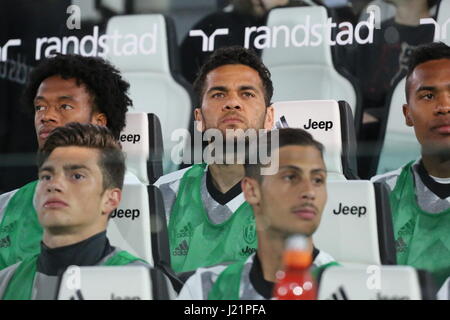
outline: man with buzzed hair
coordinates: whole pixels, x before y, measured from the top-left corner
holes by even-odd
[[[374,177],[372,181],[385,182],[390,189],[390,202],[392,207],[397,256],[397,264],[406,264],[432,272],[438,284],[441,285],[450,274],[450,141],[450,47],[442,43],[434,43],[417,48],[412,54],[406,81],[406,94],[407,102],[403,107],[406,125],[413,127],[417,139],[421,146],[421,157],[415,161],[410,162],[398,170]]]
[[[279,138],[278,148],[270,147],[272,161],[277,160],[279,167],[273,174],[261,175],[261,169],[266,167],[260,163],[245,163],[245,176],[241,183],[246,200],[252,207],[255,215],[258,244],[257,251],[244,260],[227,265],[221,264],[211,267],[198,269],[187,281],[177,299],[198,300],[257,300],[273,298],[274,283],[276,282],[276,273],[283,268],[283,254],[287,240],[293,236],[304,235],[305,251],[309,253],[314,268],[322,268],[337,264],[331,256],[315,247],[312,236],[318,227],[327,198],[326,180],[327,172],[323,158],[323,145],[312,138],[311,134],[302,129],[286,128],[270,132],[267,141],[272,146],[274,137]]]

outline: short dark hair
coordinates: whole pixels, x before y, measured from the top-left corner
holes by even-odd
[[[125,158],[121,148],[120,142],[117,141],[108,128],[99,125],[75,123],[73,122],[61,127],[55,128],[48,137],[41,150],[39,150],[37,158],[38,168],[40,168],[56,148],[74,146],[90,148],[98,150],[100,154],[98,164],[101,170],[103,178],[103,190],[114,188],[118,188],[122,189],[123,185],[125,170]]]
[[[298,128],[283,128],[281,129],[274,130],[264,133],[267,134],[267,142],[268,146],[272,145],[272,137],[277,131],[279,140],[278,144],[278,148],[281,148],[285,146],[295,145],[300,146],[311,146],[316,148],[320,153],[322,159],[323,159],[324,145],[318,141],[314,139],[310,133],[302,129]],[[257,164],[250,164],[248,157],[244,164],[245,176],[253,178],[260,182],[262,181],[262,175],[260,174],[262,165],[259,160]],[[271,148],[269,147],[267,149],[270,154]]]
[[[79,55],[66,55],[58,54],[54,57],[45,59],[37,66],[33,70],[30,74],[29,79],[23,93],[23,101],[28,110],[34,110],[34,100],[38,89],[41,83],[46,79],[52,76],[59,76],[65,79],[75,78],[79,86],[84,85],[89,93],[92,97],[92,112],[100,112],[105,114],[107,119],[107,125],[117,140],[125,125],[125,115],[129,106],[132,106],[132,101],[128,95],[129,83],[124,80],[119,71],[104,59],[97,57],[86,57]]]
[[[273,93],[273,86],[270,72],[259,57],[252,50],[244,48],[240,46],[231,46],[217,49],[213,54],[209,56],[205,63],[201,67],[193,84],[193,87],[200,103],[204,92],[205,80],[208,73],[217,68],[226,65],[233,65],[240,64],[248,66],[258,72],[262,82],[264,90],[264,95],[266,106],[270,106]]]
[[[423,45],[416,48],[411,55],[408,65],[408,69],[406,77],[406,84],[405,88],[407,101],[409,101],[409,79],[412,74],[417,66],[426,62],[434,60],[445,59],[450,59],[450,47],[445,44],[441,42],[432,43]]]

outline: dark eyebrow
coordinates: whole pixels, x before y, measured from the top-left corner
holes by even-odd
[[[279,170],[286,169],[290,170],[288,169],[294,170],[299,172],[303,172],[303,169],[299,167],[291,165],[287,165],[285,166],[281,166],[279,169]],[[310,171],[313,173],[325,173],[326,175],[327,171],[326,170],[322,168],[317,168],[319,169],[314,169]]]
[[[75,99],[75,97],[68,95],[62,95],[64,96],[59,96],[58,99],[58,101],[65,100],[69,100],[74,101]]]
[[[284,166],[280,166],[279,168],[280,170],[289,169],[302,172],[303,170],[300,168],[296,166],[290,165],[286,165]]]
[[[416,91],[416,92],[425,91],[435,91],[436,89],[436,87],[432,86],[420,86]]]
[[[62,95],[57,98],[58,101],[61,101],[66,100],[75,101],[75,98],[73,96],[67,95]],[[45,97],[41,96],[36,96],[34,99],[34,101],[38,101],[41,100],[46,101]]]
[[[52,173],[54,173],[55,169],[54,171],[54,167],[50,166],[44,166],[46,167],[41,167],[38,172],[40,173],[44,171],[48,171]]]
[[[68,165],[64,165],[63,168],[66,171],[71,171],[81,169],[86,169],[87,171],[91,171],[91,169],[84,165],[74,164],[66,164]]]
[[[257,91],[257,90],[254,86],[248,85],[244,85],[238,88],[243,91],[248,90]]]
[[[324,169],[320,168],[318,169],[314,169],[310,172],[315,173],[322,173],[327,174],[327,171]]]
[[[221,91],[226,92],[229,90],[226,87],[222,86],[216,86],[214,87],[210,87],[212,88],[208,89],[207,93],[214,91]]]
[[[34,101],[37,101],[42,100],[46,101],[46,99],[44,97],[40,96],[36,96],[34,99]]]

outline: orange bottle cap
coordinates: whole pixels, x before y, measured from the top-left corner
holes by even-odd
[[[312,258],[310,253],[306,251],[290,250],[286,250],[283,256],[283,264],[286,266],[301,268],[305,268],[310,266],[312,262]]]

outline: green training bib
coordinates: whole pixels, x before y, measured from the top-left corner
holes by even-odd
[[[417,203],[414,182],[414,176],[412,170],[412,161],[403,168],[395,186],[390,195],[390,201],[393,215],[394,231],[396,243],[397,261],[398,264],[409,265],[417,268],[424,269],[432,273],[439,286],[450,276],[450,209],[437,213],[429,213],[421,209]]]
[[[30,300],[32,296],[32,291],[37,268],[37,263],[38,255],[34,255],[36,256],[28,257],[20,263],[9,282],[2,298],[2,300]],[[102,264],[105,266],[120,266],[129,264],[135,261],[145,261],[136,257],[125,251],[121,251],[115,254]]]
[[[226,269],[222,271],[213,285],[208,295],[208,300],[239,300],[241,277],[242,279],[242,273],[246,260],[243,260],[236,263],[229,265]]]
[[[207,164],[195,164],[182,177],[177,197],[171,212],[168,228],[171,254],[171,262],[174,272],[183,272],[220,263],[244,260],[250,255],[256,251],[257,243],[255,220],[251,206],[246,201],[238,208],[228,220],[220,224],[211,224],[201,198],[201,181]]]
[[[242,280],[242,274],[246,260],[240,261],[229,266],[221,272],[217,279],[214,283],[208,295],[208,300],[240,300],[240,284]],[[317,267],[312,268],[311,273],[313,278],[317,279],[320,272],[331,266],[339,266],[338,263],[333,261],[324,265]]]
[[[17,191],[10,200],[5,210],[4,216],[0,224],[0,270],[23,260],[27,257],[37,255],[40,251],[40,242],[42,238],[43,230],[39,223],[36,210],[33,205],[33,199],[38,181],[34,181],[24,186]]]

